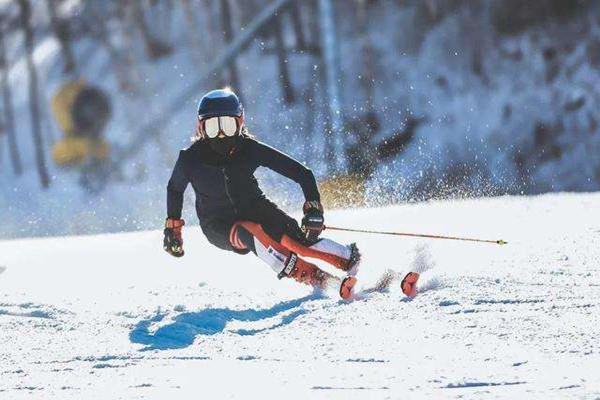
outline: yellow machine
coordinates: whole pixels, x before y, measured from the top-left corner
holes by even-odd
[[[55,143],[52,150],[53,159],[56,164],[62,166],[74,166],[81,165],[89,161],[103,162],[109,158],[110,146],[102,137],[104,128],[110,117],[111,111],[109,99],[102,90],[88,84],[82,80],[73,80],[62,85],[56,92],[51,101],[52,112],[60,128],[64,135],[62,139]]]

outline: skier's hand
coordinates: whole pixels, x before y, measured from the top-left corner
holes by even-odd
[[[306,201],[303,207],[304,215],[302,222],[302,229],[305,234],[307,239],[311,242],[316,242],[320,234],[324,229],[324,225],[323,208],[319,201]]]
[[[181,219],[168,218],[165,223],[164,236],[163,247],[166,252],[175,257],[181,257],[184,255],[182,233],[182,228],[185,224],[185,221]]]

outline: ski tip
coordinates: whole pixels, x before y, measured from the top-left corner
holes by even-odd
[[[496,243],[500,245],[505,245],[509,243],[505,241],[500,239],[501,240],[497,240]]]
[[[340,297],[345,300],[349,300],[352,298],[353,294],[353,289],[357,282],[356,278],[352,276],[351,276],[344,278],[344,279],[341,284],[340,289]]]
[[[403,279],[401,283],[401,287],[403,292],[406,296],[411,298],[416,296],[417,292],[416,285],[420,276],[420,274],[416,272],[409,272]]]

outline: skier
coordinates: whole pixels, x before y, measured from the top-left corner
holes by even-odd
[[[202,231],[210,243],[222,249],[242,254],[253,253],[270,266],[280,278],[288,277],[317,288],[324,289],[332,285],[339,285],[339,294],[344,300],[352,297],[360,255],[356,244],[343,245],[329,239],[318,237],[324,228],[323,208],[320,202],[320,196],[313,172],[289,156],[257,140],[249,134],[244,122],[244,110],[236,94],[229,89],[212,90],[204,95],[199,102],[197,126],[192,146],[180,153],[167,187],[167,216],[164,232],[164,249],[174,257],[184,256],[182,231],[185,221],[181,218],[184,192],[190,182],[196,194],[196,209]],[[264,166],[296,182],[301,186],[305,199],[301,226],[293,219],[266,198],[253,173],[260,166]],[[345,272],[346,276],[340,279],[320,269],[304,258],[320,259]]]

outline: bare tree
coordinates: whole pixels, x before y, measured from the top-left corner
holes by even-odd
[[[361,82],[367,102],[366,106],[367,112],[371,112],[373,108],[374,78],[374,53],[372,44],[368,32],[368,13],[367,0],[357,0],[357,15],[360,47],[363,63],[363,71],[361,79]]]
[[[194,7],[192,5],[190,0],[182,0],[181,5],[184,11],[185,19],[188,29],[187,29],[190,39],[190,46],[192,47],[193,53],[192,51],[194,61],[198,62],[202,60],[201,56],[205,49],[203,43],[201,39],[202,35],[195,17]]]
[[[6,57],[6,53],[4,39],[6,17],[4,15],[0,15],[0,74],[1,72],[0,84],[2,92],[2,96],[4,117],[4,125],[3,127],[7,137],[8,147],[12,166],[15,174],[20,175],[23,171],[14,128],[14,118],[12,100],[12,94],[9,81],[9,69]]]
[[[295,37],[295,45],[298,50],[303,51],[307,49],[307,45],[302,22],[302,10],[298,3],[299,2],[292,2],[289,7],[289,16],[290,16]]]
[[[367,0],[356,0],[356,13],[358,36],[358,44],[360,48],[362,65],[362,72],[359,78],[359,82],[363,89],[364,97],[363,103],[365,111],[363,115],[353,114],[346,122],[346,128],[352,135],[356,143],[347,147],[346,149],[350,172],[368,177],[371,173],[374,165],[378,162],[376,147],[372,139],[378,132],[380,128],[379,116],[374,109],[373,99],[374,91],[374,53],[372,44],[368,34],[368,7]]]
[[[276,16],[273,21],[273,31],[275,42],[276,55],[278,59],[279,77],[281,87],[283,92],[283,96],[286,103],[293,103],[295,99],[293,88],[291,83],[285,48],[283,29],[281,18],[281,16]]]
[[[44,147],[42,138],[41,117],[39,99],[38,80],[37,73],[33,58],[34,42],[33,32],[31,24],[31,6],[28,0],[18,0],[20,11],[20,20],[25,38],[26,60],[29,79],[29,98],[31,117],[32,130],[36,154],[36,162],[41,184],[46,189],[49,185],[49,178],[45,160]]]
[[[76,69],[76,64],[75,57],[72,50],[71,43],[71,38],[68,19],[59,17],[57,10],[57,0],[46,0],[50,18],[50,24],[53,32],[60,45],[63,58],[65,63],[64,68],[64,73],[70,73]]]
[[[203,0],[202,2],[204,11],[203,16],[202,23],[205,28],[203,29],[208,40],[208,45],[205,46],[208,58],[211,58],[216,55],[218,49],[218,45],[220,45],[222,40],[221,35],[218,34],[218,24],[214,21],[218,21],[218,10],[217,3],[211,0]]]
[[[327,168],[329,173],[337,173],[339,157],[336,157],[338,144],[338,139],[344,140],[342,135],[343,123],[339,67],[338,46],[336,31],[336,26],[332,0],[318,0],[319,29],[322,55],[321,59],[324,70],[324,97],[326,101],[328,113],[327,126],[325,131],[326,157]]]
[[[6,136],[4,125],[3,117],[0,114],[0,165],[2,164],[2,160],[4,155],[4,147],[5,149],[3,137]]]
[[[163,57],[171,53],[172,49],[170,45],[155,37],[151,32],[146,21],[144,10],[142,4],[142,0],[131,0],[131,5],[133,6],[134,20],[142,35],[144,42],[147,55],[152,61]]]
[[[428,118],[411,118],[407,119],[402,129],[398,129],[391,137],[384,138],[373,144],[373,137],[367,137],[367,141],[360,141],[345,148],[346,157],[348,161],[348,171],[354,175],[360,176],[364,179],[370,178],[378,165],[383,162],[399,155],[405,151],[414,138],[417,128]],[[363,118],[352,122],[348,127],[349,130],[356,129],[367,129],[371,131],[379,131],[379,121],[372,119],[373,113],[370,113]],[[365,124],[367,128],[362,128]]]
[[[233,33],[231,13],[231,8],[229,0],[221,0],[221,21],[223,32],[224,41],[228,44],[233,41]],[[230,62],[229,67],[229,77],[230,83],[234,88],[239,90],[240,86],[239,77],[235,59]]]
[[[125,27],[122,36],[121,44],[125,49],[119,48],[113,44],[111,37],[106,26],[106,20],[100,16],[107,11],[101,8],[102,6],[95,2],[90,2],[87,13],[90,18],[88,25],[92,36],[105,48],[110,58],[110,63],[114,70],[115,76],[120,88],[124,93],[131,94],[138,94],[141,79],[138,69],[133,58],[133,54],[126,48],[130,46],[131,38],[128,36]],[[120,1],[116,6],[116,20],[123,26],[125,23],[125,7]]]

